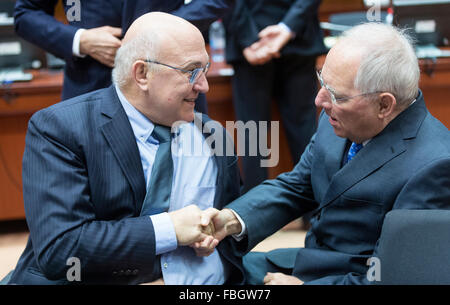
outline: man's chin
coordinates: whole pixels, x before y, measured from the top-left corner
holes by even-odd
[[[194,112],[193,110],[188,113],[184,114],[182,120],[188,122],[192,122],[194,120],[195,114],[194,116]]]

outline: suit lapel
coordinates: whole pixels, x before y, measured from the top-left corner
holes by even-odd
[[[396,134],[388,134],[375,137],[347,164],[332,177],[331,182],[324,199],[321,204],[321,208],[326,206],[351,187],[400,154],[406,150],[402,140],[401,133],[397,132]],[[339,165],[343,155],[341,153],[339,161]]]
[[[332,136],[330,136],[327,144],[328,148],[328,151],[325,157],[325,162],[324,162],[326,169],[327,174],[329,182],[335,174],[339,171],[341,166],[342,158],[346,148],[346,144],[347,140],[343,138],[335,136],[333,131],[331,127],[331,132]]]
[[[133,131],[126,114],[115,91],[114,85],[105,90],[102,107],[102,113],[105,117],[105,122],[101,127],[101,131],[114,154],[119,164],[133,191],[137,214],[141,209],[142,203],[146,192],[145,181],[140,156]]]
[[[326,206],[351,187],[399,155],[406,151],[406,147],[403,140],[415,137],[427,111],[423,99],[422,93],[420,91],[415,104],[411,106],[399,115],[379,134],[375,137],[347,164],[340,170],[336,171],[332,177],[329,187],[320,205],[320,209]],[[342,143],[339,141],[333,144],[337,145],[337,149],[330,153],[334,156],[327,156],[326,161],[327,170],[329,174],[333,174],[336,167],[341,161],[343,156]],[[335,159],[339,156],[339,160]]]

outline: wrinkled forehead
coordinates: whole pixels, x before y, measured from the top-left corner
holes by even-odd
[[[349,89],[353,88],[354,81],[356,77],[361,60],[361,50],[358,46],[342,43],[338,43],[329,51],[322,69],[322,75],[324,82],[331,86],[340,87],[344,89]]]
[[[209,57],[205,47],[205,43],[203,37],[200,32],[192,31],[188,31],[183,33],[179,32],[172,32],[163,37],[159,54],[160,60],[167,60],[174,63],[198,62],[202,67],[209,61]]]

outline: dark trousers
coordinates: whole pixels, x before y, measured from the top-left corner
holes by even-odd
[[[287,55],[271,61],[265,65],[253,66],[246,62],[233,63],[234,75],[232,79],[233,93],[233,101],[237,119],[244,122],[253,121],[258,125],[259,121],[271,121],[271,110],[272,100],[275,99],[280,112],[282,123],[285,129],[290,151],[294,164],[298,162],[316,128],[316,110],[314,102],[317,91],[317,81],[315,71],[316,57],[302,57],[295,55]],[[243,165],[243,178],[244,184],[243,193],[264,181],[268,176],[267,168],[260,166],[261,156],[258,149],[258,156],[249,156],[248,152],[242,157]],[[245,143],[248,151],[249,140],[246,136]]]
[[[295,259],[298,252],[298,248],[280,248],[282,249],[277,249],[267,252],[250,252],[243,257],[243,264],[246,280],[246,284],[253,285],[260,285],[264,284],[263,280],[267,273],[268,272],[275,273],[280,272],[291,276],[295,263]]]

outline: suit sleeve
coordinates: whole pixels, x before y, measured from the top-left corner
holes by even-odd
[[[393,206],[393,209],[450,209],[450,157],[435,160],[421,169],[409,179],[398,196]],[[366,274],[360,274],[350,273],[345,275],[327,276],[304,284],[310,284],[325,285],[329,284],[356,285],[361,285],[374,284],[374,281],[370,282]],[[372,257],[378,257],[378,244],[378,240]],[[381,281],[383,274],[381,271]]]
[[[218,19],[224,16],[233,5],[235,1],[233,0],[195,0],[188,4],[183,5],[178,8],[170,13],[185,19],[189,21],[198,27],[202,32],[206,31],[211,23]]]
[[[307,147],[299,162],[291,172],[285,173],[280,175],[275,179],[265,181],[225,207],[230,208],[240,215],[246,226],[247,230],[247,237],[237,244],[237,248],[241,255],[249,251],[261,241],[272,234],[291,221],[316,208],[318,205],[314,198],[311,182],[311,165],[313,157],[314,135],[310,143]]]
[[[23,37],[24,39],[61,58],[70,58],[72,55],[72,49],[73,39],[77,28],[73,26],[64,24],[54,18],[54,10],[58,0],[18,0],[15,7],[14,14],[15,29],[19,36]]]
[[[224,22],[227,31],[227,35],[233,38],[236,42],[241,50],[242,50],[249,46],[255,42],[259,39],[258,35],[259,31],[258,27],[252,15],[250,8],[247,6],[246,1],[238,0],[235,5],[233,11],[225,18]]]
[[[302,33],[307,21],[312,19],[309,16],[317,14],[318,9],[321,2],[321,0],[296,0],[287,12],[282,21],[284,23],[294,32],[298,34]]]
[[[148,216],[128,218],[117,220],[99,220],[90,196],[90,184],[82,153],[78,152],[74,134],[65,125],[68,118],[60,118],[45,109],[34,115],[30,121],[26,138],[26,146],[23,159],[23,188],[25,209],[33,247],[38,266],[47,278],[51,280],[65,278],[67,268],[66,261],[72,257],[79,258],[81,263],[82,281],[86,282],[95,277],[111,277],[114,272],[119,269],[139,270],[139,276],[152,273],[155,259],[155,246],[153,224]]]

